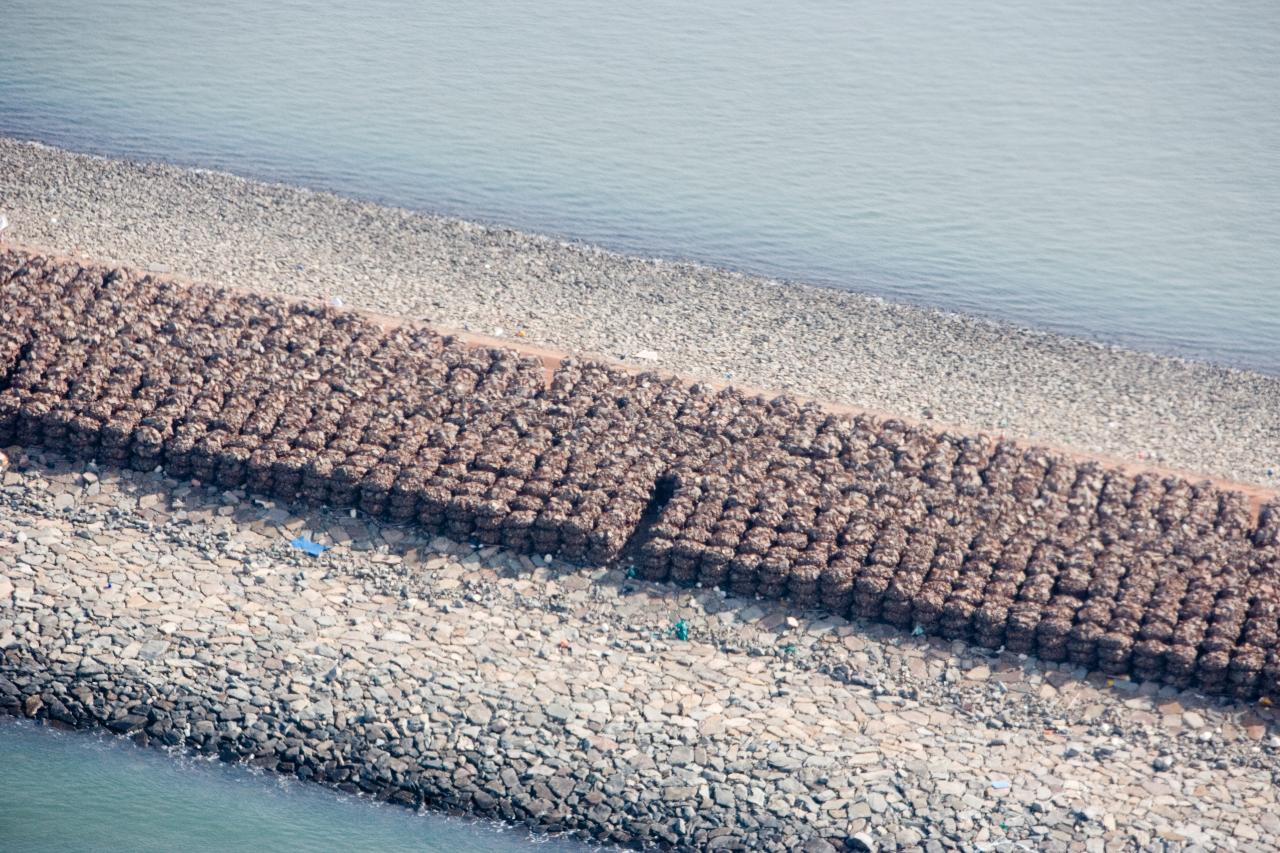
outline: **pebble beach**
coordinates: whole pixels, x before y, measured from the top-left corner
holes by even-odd
[[[206,753],[407,805],[489,817],[614,845],[740,850],[1273,849],[1280,731],[1270,701],[1239,702],[966,645],[717,590],[646,583],[623,564],[579,566],[380,522],[355,511],[322,509],[11,446],[0,501],[0,710],[71,727],[103,727],[145,743]],[[0,207],[9,214],[11,241],[147,270],[333,302],[497,338],[770,389],[1276,488],[1280,379],[1122,350],[848,294],[680,263],[629,257],[549,238],[206,172],[105,160],[0,139]],[[329,549],[313,557],[287,545],[300,536]]]

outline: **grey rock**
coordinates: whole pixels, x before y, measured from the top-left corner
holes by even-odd
[[[575,716],[573,710],[564,705],[557,703],[552,703],[545,708],[545,714],[552,719],[561,722],[565,722]]]
[[[869,833],[863,832],[858,832],[849,836],[846,840],[846,847],[852,851],[859,851],[859,853],[874,853],[878,849],[875,841]]]

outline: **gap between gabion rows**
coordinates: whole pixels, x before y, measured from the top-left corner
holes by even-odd
[[[344,507],[515,550],[604,564],[625,552],[645,578],[721,587],[968,641],[1242,698],[1280,695],[1280,504],[1267,504],[1255,524],[1241,494],[1174,477],[1138,475],[978,435],[947,433],[871,416],[838,416],[782,396],[772,400],[568,359],[546,384],[541,362],[504,349],[474,347],[414,324],[386,330],[354,313],[12,251],[0,255],[0,444],[39,445],[102,461],[294,500]]]

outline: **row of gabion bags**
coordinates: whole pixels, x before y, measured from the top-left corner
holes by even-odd
[[[592,401],[602,371],[566,367],[558,378],[561,389],[580,375],[580,388],[565,401],[547,393],[542,363],[506,351],[471,348],[416,326],[384,330],[352,313],[140,278],[130,274],[7,255],[1,306],[4,378],[0,393],[0,443],[38,444],[143,470],[162,467],[171,475],[280,497],[361,508],[373,515],[420,523],[455,536],[580,559],[610,560],[628,539],[648,502],[657,473],[656,455],[631,453],[628,444],[648,431],[644,408],[679,385],[633,382],[629,400],[610,392]]]
[[[1060,661],[1237,696],[1280,695],[1280,580],[1280,505],[1266,508],[1255,531],[1242,496],[1172,478],[1138,477],[998,444],[983,465],[976,493],[964,476],[943,479],[877,465],[875,451],[861,454],[874,469],[795,456],[767,441],[752,441],[697,468],[678,472],[674,495],[650,529],[638,561],[645,578],[724,586],[739,595],[786,596],[796,603]]]
[[[385,330],[354,313],[195,286],[11,252],[0,256],[0,444],[39,444],[99,460],[279,497],[346,507],[489,544],[595,562],[614,560],[633,537],[641,544],[633,558],[644,577],[726,588],[988,645],[1220,693],[1280,695],[1280,505],[1265,508],[1256,526],[1242,495],[1179,479],[1137,476],[978,435],[955,435],[871,416],[840,417],[785,397],[770,400],[569,359],[547,380],[540,362],[508,351],[469,347],[416,325]]]

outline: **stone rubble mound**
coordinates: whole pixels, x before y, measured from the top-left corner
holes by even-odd
[[[38,445],[110,463],[277,497],[345,508],[519,551],[603,564],[626,552],[643,578],[725,588],[979,644],[1244,699],[1280,694],[1280,502],[1266,506],[1255,524],[1243,495],[1179,478],[1129,473],[980,435],[952,434],[869,416],[838,416],[782,396],[773,400],[569,359],[547,380],[541,361],[508,350],[478,348],[414,324],[387,330],[353,312],[11,251],[0,253],[0,445]]]

